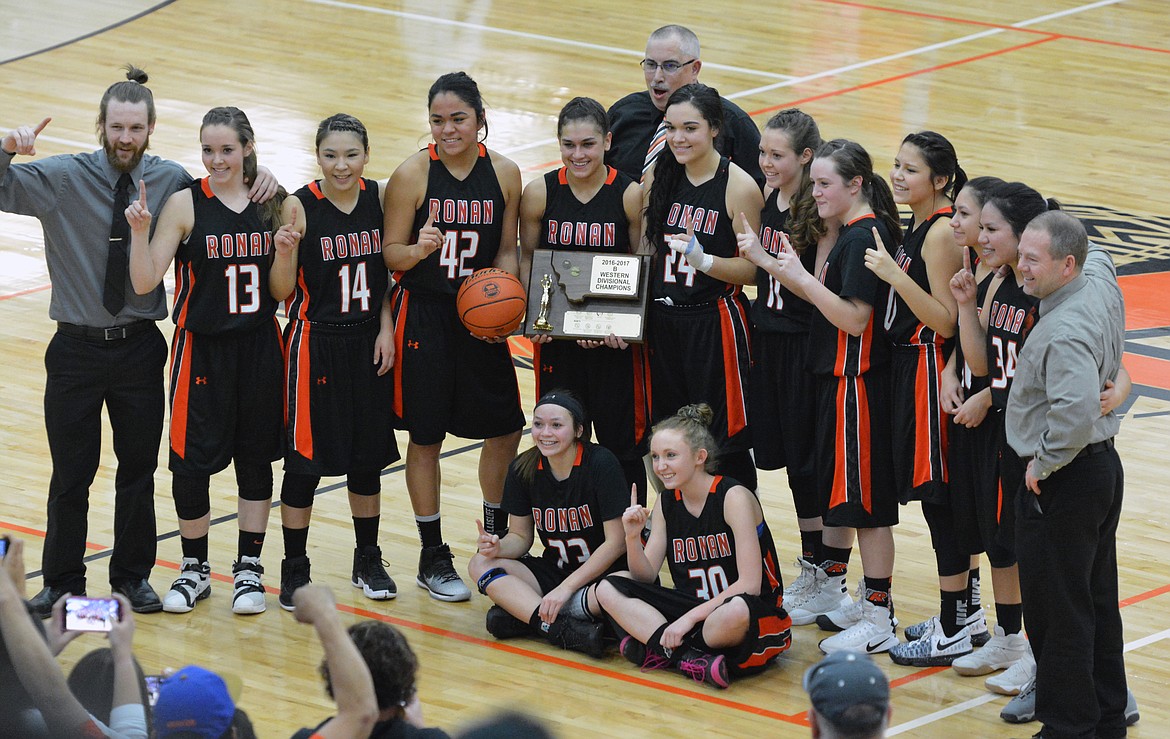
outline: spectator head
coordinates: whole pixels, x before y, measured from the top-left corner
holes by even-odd
[[[378,708],[384,719],[402,715],[406,706],[415,695],[418,661],[406,639],[399,630],[387,623],[369,620],[354,624],[347,631],[368,667],[373,681]],[[320,672],[325,681],[328,694],[334,698],[332,681],[326,662],[321,663]]]
[[[218,675],[198,666],[188,666],[168,677],[161,684],[157,703],[154,709],[153,724],[156,736],[160,739],[217,739],[233,736],[232,727],[236,711],[235,702],[225,680]]]
[[[114,680],[114,660],[110,648],[94,649],[79,660],[70,673],[67,680],[70,690],[86,710],[93,716],[106,725],[110,724],[110,713],[113,706]],[[134,665],[138,678],[141,702],[147,712],[148,724],[150,719],[149,697],[142,669],[135,658]]]
[[[805,672],[803,683],[811,702],[809,717],[813,737],[865,739],[884,736],[890,715],[889,686],[886,676],[867,654],[843,650],[831,654]]]

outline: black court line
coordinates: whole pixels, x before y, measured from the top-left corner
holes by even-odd
[[[1126,341],[1124,346],[1125,352],[1148,357],[1165,360],[1170,360],[1170,348],[1166,348],[1141,344],[1134,341]]]
[[[478,449],[483,446],[483,441],[478,441],[462,447],[441,453],[440,459],[446,458]],[[314,494],[314,498],[324,494],[345,488],[347,483],[343,481],[317,488]],[[89,563],[113,556],[113,547],[85,557],[82,562]],[[238,518],[238,512],[211,519],[210,526],[231,522]],[[405,465],[403,461],[383,470],[381,476],[387,476],[405,469]],[[157,541],[161,542],[179,536],[179,530],[174,530],[157,536]],[[27,573],[26,580],[42,576],[40,569]],[[280,503],[278,494],[274,494],[274,499],[271,508],[275,509],[279,507]],[[530,433],[530,428],[524,428],[522,434]]]
[[[1126,340],[1136,340],[1152,338],[1166,338],[1170,337],[1170,327],[1156,327],[1152,328],[1129,330],[1126,331]]]
[[[177,1],[175,0],[166,0],[134,15],[104,27],[63,42],[18,56],[7,59],[0,60],[0,66],[25,59],[71,45],[125,25],[152,13]]]

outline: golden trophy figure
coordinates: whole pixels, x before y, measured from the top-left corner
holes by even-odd
[[[545,273],[541,279],[542,293],[538,315],[532,326],[533,330],[540,331],[551,331],[555,328],[548,320],[549,307],[552,291],[552,281],[550,275]]]

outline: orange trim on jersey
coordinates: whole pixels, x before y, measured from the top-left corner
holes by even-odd
[[[481,143],[477,143],[478,152],[478,156],[482,158],[487,156],[487,150],[485,144]]]
[[[430,161],[438,161],[440,158],[438,153],[436,144],[430,143],[427,148],[429,155]]]
[[[855,378],[857,407],[857,442],[858,446],[856,460],[861,490],[861,502],[867,513],[873,513],[873,508],[871,494],[872,490],[871,469],[871,457],[870,453],[872,446],[871,422],[865,381],[863,377]]]
[[[360,191],[364,191],[367,189],[366,182],[364,178],[359,178],[358,183],[358,187]]]
[[[200,178],[200,187],[205,196],[213,200],[216,197],[209,183],[209,177]]]
[[[180,328],[176,333],[172,349],[172,386],[170,440],[170,448],[181,458],[185,458],[189,401],[189,389],[191,377],[192,345],[193,334]]]
[[[789,636],[782,644],[765,648],[758,652],[754,652],[737,665],[741,668],[763,667],[791,647],[791,617],[781,618],[777,616],[766,616],[757,620],[758,633],[760,637],[775,636],[780,636],[788,632]]]
[[[874,218],[876,221],[876,215],[872,212],[868,212],[870,213],[863,214],[849,221],[844,225],[850,226],[858,222],[867,218]]]
[[[558,184],[564,185],[568,184],[567,177],[567,167],[562,166],[558,171]]]
[[[721,327],[724,377],[727,400],[727,432],[729,438],[746,429],[746,402],[744,389],[741,380],[743,375],[740,371],[736,328],[727,300],[719,300],[718,304]],[[747,327],[746,317],[742,316],[742,310],[736,302],[736,306],[741,312],[740,325]]]
[[[296,377],[294,426],[292,435],[294,449],[302,456],[309,460],[313,459],[314,443],[311,424],[311,395],[310,336],[311,324],[307,321],[302,321],[298,327],[297,336],[296,357],[297,377]]]
[[[299,289],[300,305],[296,317],[304,321],[309,321],[307,316],[311,295],[310,291],[307,286],[303,266],[298,266],[297,285]],[[289,306],[298,296],[298,292],[293,292],[295,293],[286,300],[286,314]]]
[[[614,167],[606,165],[607,172],[607,176],[605,182],[606,185],[612,185],[615,181],[617,177],[618,171]]]
[[[191,265],[188,263],[183,265],[176,264],[176,279],[175,300],[176,304],[182,302],[179,312],[175,319],[177,327],[185,327],[190,297],[193,291],[195,283],[195,276]]]
[[[649,373],[648,354],[643,345],[634,345],[629,349],[633,353],[631,357],[633,366],[634,422],[634,445],[640,444],[645,437],[649,425],[648,412],[650,405],[648,382]]]
[[[931,390],[934,385],[929,375],[927,358],[923,350],[919,350],[914,387],[915,430],[913,486],[917,487],[932,481],[931,450]],[[923,347],[928,352],[930,347]]]
[[[577,446],[573,467],[579,467],[581,464],[583,456],[583,444],[579,442],[576,442]],[[544,461],[545,457],[542,453],[538,458],[537,467],[538,470],[544,470]]]
[[[403,365],[404,361],[404,336],[409,294],[405,289],[399,287],[401,306],[394,314],[394,335],[395,361],[393,367],[393,374],[394,396],[392,405],[393,411],[399,420],[404,418]],[[392,307],[396,296],[391,296]]]
[[[307,187],[310,191],[318,200],[322,200],[327,199],[325,195],[321,190],[319,186],[318,181],[314,181],[309,183]]]
[[[711,494],[716,494],[718,485],[723,478],[723,475],[715,475],[710,486],[708,493]]]

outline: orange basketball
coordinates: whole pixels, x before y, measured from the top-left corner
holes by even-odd
[[[518,278],[503,270],[495,268],[485,268],[475,272],[464,281],[457,294],[456,305],[458,314],[465,327],[474,334],[481,336],[502,337],[511,334],[521,323],[525,317],[526,299],[523,287]]]

